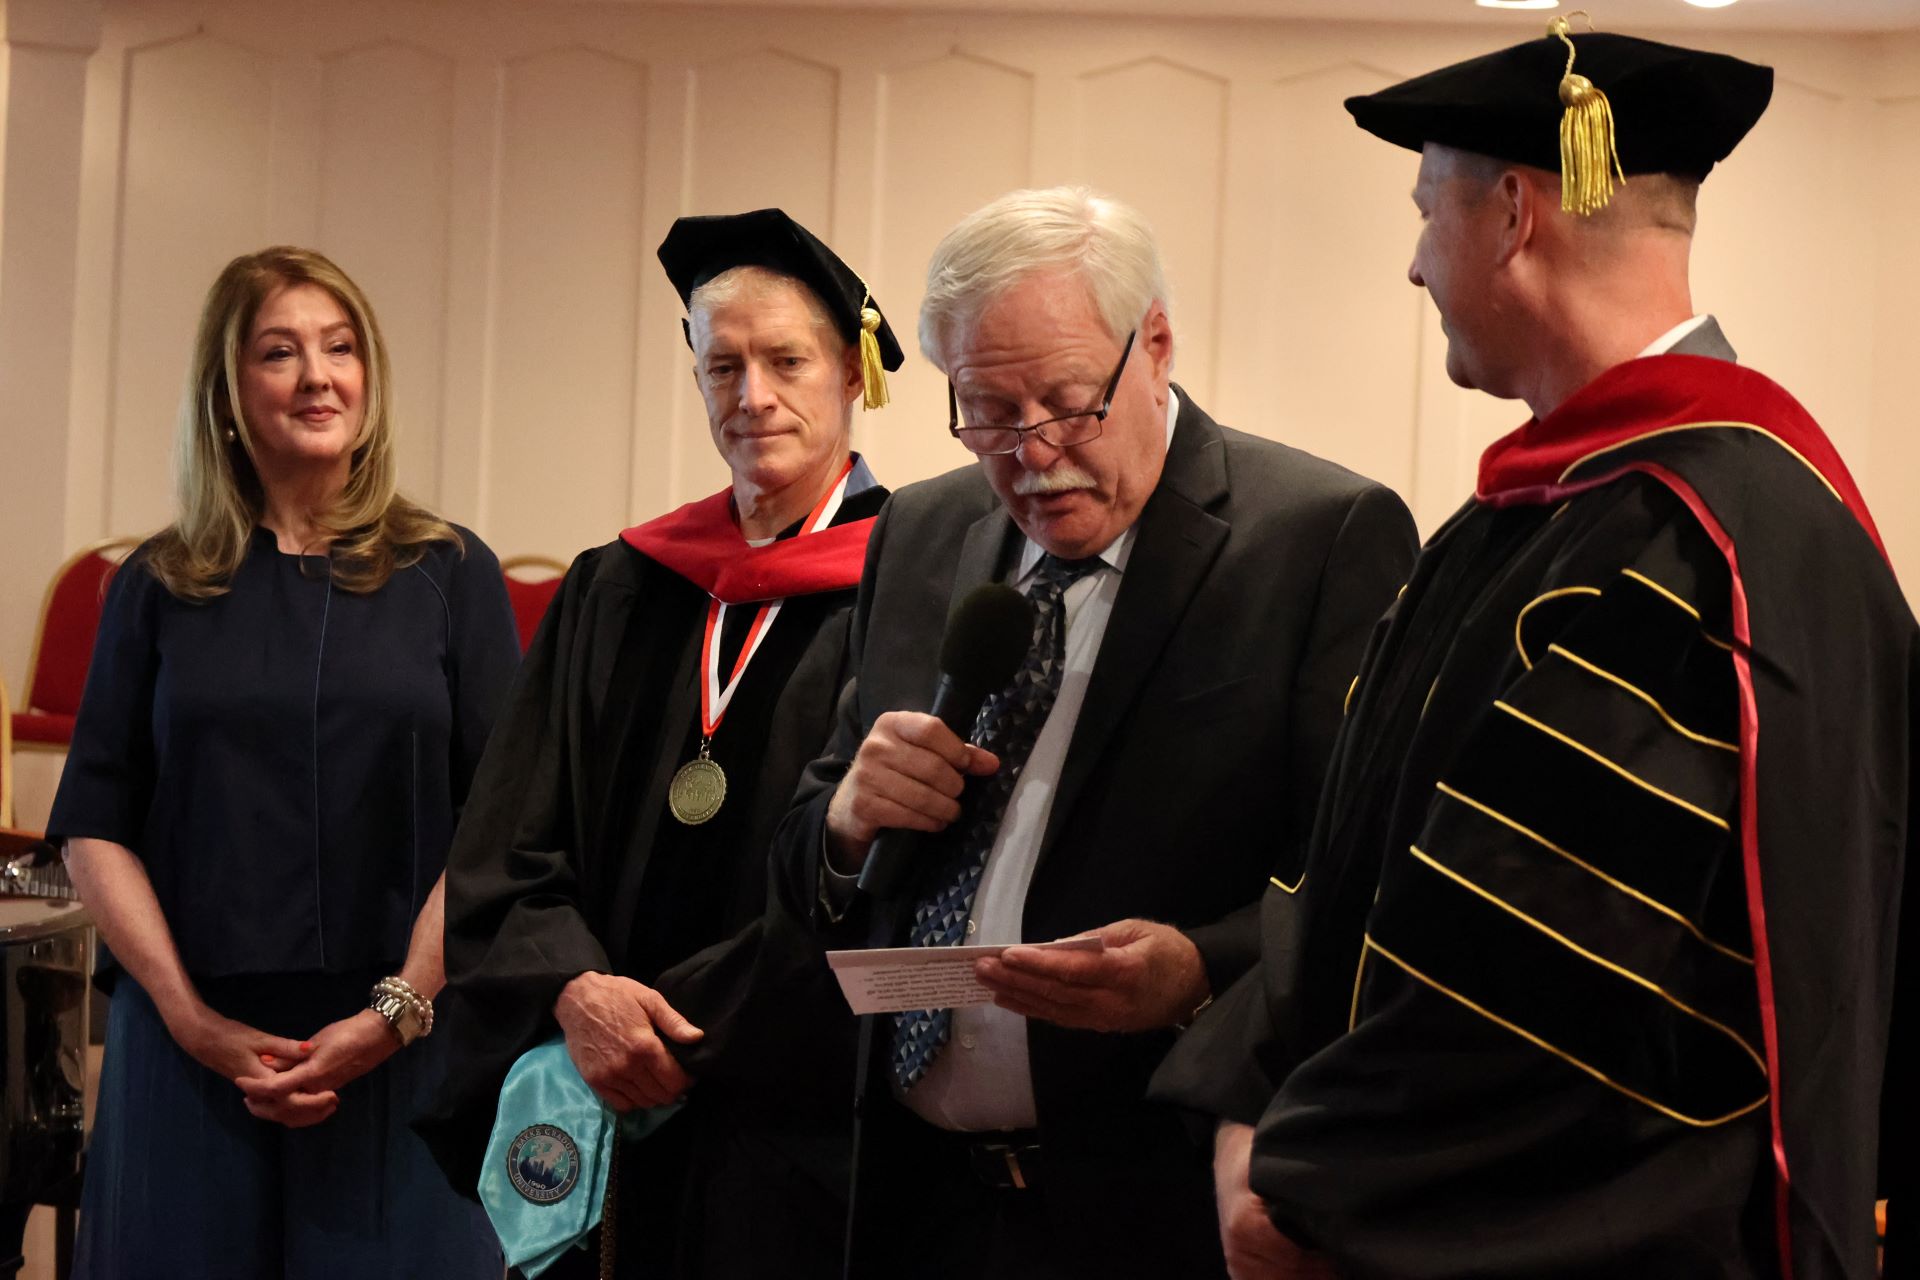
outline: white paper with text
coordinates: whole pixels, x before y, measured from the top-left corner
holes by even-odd
[[[977,959],[1001,955],[1007,946],[910,947],[827,952],[827,958],[854,1013],[859,1014],[973,1006],[992,1002],[992,993],[975,978],[973,966]],[[1097,936],[1084,935],[1044,943],[1014,944],[1047,950],[1104,951],[1104,941]]]

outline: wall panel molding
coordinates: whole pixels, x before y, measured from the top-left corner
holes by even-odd
[[[446,317],[448,301],[455,64],[450,57],[398,40],[362,45],[321,58],[319,178],[315,194],[316,240],[352,277],[383,282],[377,311],[391,352],[399,431],[400,469],[421,501],[441,505],[443,421],[442,386],[446,373]]]
[[[944,433],[944,378],[920,358],[912,336],[924,283],[924,268],[931,248],[957,219],[999,193],[1033,181],[1034,75],[994,59],[958,50],[881,73],[875,166],[878,197],[870,285],[886,302],[896,332],[914,358],[889,379],[896,404],[860,427],[864,449],[885,481],[894,484],[959,465],[965,457]],[[968,121],[965,130],[950,127],[954,120]]]
[[[264,243],[271,212],[276,66],[247,45],[199,32],[131,48],[125,54],[124,124],[119,166],[118,227],[113,284],[112,356],[104,500],[109,528],[132,531],[156,529],[169,518],[171,491],[155,480],[169,474],[173,431],[199,306],[218,269],[233,256]]]
[[[106,0],[101,43],[88,64],[62,523],[69,540],[157,524],[167,515],[166,452],[199,297],[222,261],[277,237],[301,238],[338,257],[371,293],[396,352],[403,483],[509,550],[568,554],[629,522],[716,488],[725,471],[712,456],[673,297],[652,252],[675,215],[777,204],[796,212],[866,272],[910,356],[888,411],[858,418],[855,438],[896,485],[966,461],[945,434],[943,381],[915,350],[915,319],[927,252],[957,216],[1012,185],[1086,181],[1140,205],[1161,232],[1174,285],[1180,379],[1220,420],[1315,450],[1402,487],[1430,529],[1465,492],[1479,450],[1525,411],[1451,386],[1431,305],[1403,279],[1418,225],[1407,199],[1416,161],[1353,130],[1339,98],[1488,48],[1484,29],[954,11],[916,13],[480,0],[342,0],[308,42],[291,48],[276,15],[240,0]],[[1913,206],[1920,134],[1911,124],[1920,37],[1730,35],[1717,46],[1780,68],[1774,110],[1706,189],[1694,285],[1745,354],[1804,398],[1875,491],[1908,455],[1898,323],[1920,266],[1897,210]],[[1892,517],[1896,558],[1920,557],[1920,521]]]
[[[569,45],[509,59],[503,70],[498,239],[492,264],[494,299],[486,384],[493,439],[488,442],[478,518],[508,552],[539,549],[553,541],[584,547],[624,525],[638,430],[634,413],[639,274],[648,265],[641,247],[648,75],[645,65],[595,49]]]
[[[1083,73],[1076,78],[1082,97],[1079,178],[1101,190],[1134,192],[1133,201],[1155,229],[1167,267],[1176,340],[1176,376],[1201,404],[1210,404],[1219,379],[1220,278],[1228,256],[1224,233],[1229,81],[1211,72],[1155,55]]]

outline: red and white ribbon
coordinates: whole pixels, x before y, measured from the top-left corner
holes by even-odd
[[[724,687],[719,680],[719,639],[729,605],[710,597],[702,645],[702,663],[701,714],[703,735],[710,740],[715,734],[750,662],[768,633],[782,606],[783,600],[760,604]],[[837,482],[809,515],[797,536],[804,537],[826,527],[842,505],[853,467],[853,461],[850,457]]]

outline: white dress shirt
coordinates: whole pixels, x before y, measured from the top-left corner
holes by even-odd
[[[1138,529],[1132,525],[1098,555],[1106,566],[1081,578],[1065,591],[1065,662],[1057,697],[1010,797],[981,878],[964,941],[968,945],[1008,944],[1031,940],[1022,935],[1025,901],[1071,740]],[[951,1130],[980,1131],[1034,1127],[1037,1121],[1028,1056],[1026,1019],[991,1004],[953,1010],[950,1040],[914,1088],[903,1091],[894,1080],[895,1096],[929,1123]],[[1010,580],[1023,593],[1030,591],[1044,548],[1026,539]],[[1166,430],[1169,448],[1180,404],[1169,387]]]

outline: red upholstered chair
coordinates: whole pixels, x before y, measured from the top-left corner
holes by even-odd
[[[22,709],[10,717],[13,748],[64,752],[70,742],[99,623],[107,583],[125,555],[140,541],[135,537],[115,537],[84,547],[60,566],[46,590],[28,669]]]
[[[502,560],[501,565],[523,652],[529,647],[534,635],[566,572],[566,566],[557,559],[538,555],[519,555]]]

